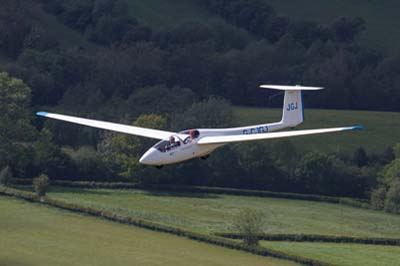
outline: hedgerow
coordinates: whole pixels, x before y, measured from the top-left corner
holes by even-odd
[[[321,235],[299,234],[260,234],[256,237],[260,240],[273,241],[280,241],[303,242],[316,242],[339,243],[353,243],[362,244],[385,245],[400,246],[400,239],[388,238],[365,238],[346,236],[337,236]],[[234,239],[243,239],[244,237],[243,235],[235,233],[214,233],[214,235],[227,238]]]

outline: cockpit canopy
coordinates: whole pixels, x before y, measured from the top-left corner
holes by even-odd
[[[199,131],[194,129],[189,129],[191,130],[187,130],[179,132],[180,136],[176,135],[172,135],[169,139],[170,140],[163,140],[157,143],[154,147],[155,148],[159,150],[161,152],[167,152],[181,146],[182,145],[186,145],[191,143],[192,141],[200,136],[200,132]],[[189,135],[183,139],[183,140],[179,137],[183,135]]]

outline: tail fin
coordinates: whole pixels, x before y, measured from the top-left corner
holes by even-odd
[[[304,121],[304,109],[302,93],[303,90],[320,90],[324,88],[320,87],[307,87],[296,85],[298,86],[288,86],[266,85],[261,85],[260,88],[265,88],[285,91],[283,110],[283,113],[281,123],[286,127],[294,127],[300,124]]]

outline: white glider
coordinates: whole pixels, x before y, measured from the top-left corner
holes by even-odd
[[[161,140],[148,150],[140,159],[140,163],[148,165],[161,166],[180,162],[194,158],[204,158],[217,148],[230,143],[261,140],[283,138],[310,135],[363,129],[363,126],[340,127],[334,128],[288,131],[269,133],[285,128],[292,128],[300,124],[304,121],[304,109],[302,97],[302,91],[312,91],[324,89],[320,87],[288,86],[268,85],[262,85],[261,88],[265,88],[285,91],[283,113],[281,121],[273,123],[241,127],[216,129],[191,129],[178,132],[174,132],[131,126],[101,121],[45,112],[38,112],[37,115],[45,117],[82,125],[150,138]]]

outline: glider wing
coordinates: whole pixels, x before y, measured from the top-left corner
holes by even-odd
[[[343,127],[333,128],[319,129],[303,130],[289,131],[269,133],[252,134],[236,135],[214,136],[206,136],[202,138],[197,143],[201,145],[208,144],[222,144],[240,142],[260,140],[270,139],[285,138],[290,137],[310,135],[328,133],[346,131],[359,130],[364,128],[361,126],[354,126],[350,127]]]
[[[171,132],[153,129],[145,128],[114,123],[95,120],[64,115],[44,112],[38,112],[37,115],[45,117],[77,124],[88,126],[96,128],[109,130],[117,132],[123,133],[145,137],[149,138],[158,139],[167,139],[171,136],[176,134],[175,132]]]

